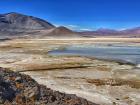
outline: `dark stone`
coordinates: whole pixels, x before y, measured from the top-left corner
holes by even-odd
[[[57,91],[54,91],[49,88],[45,87],[47,86],[40,85],[34,80],[29,76],[25,75],[15,72],[10,71],[2,68],[0,68],[0,104],[4,105],[3,104],[7,103],[11,105],[24,105],[25,102],[28,105],[98,105],[93,103],[92,103],[82,98],[78,97],[75,95],[71,94],[67,94],[61,93]]]
[[[2,82],[0,82],[0,86],[1,90],[0,88],[1,93],[1,97],[3,100],[7,99],[5,100],[12,101],[15,97],[15,91],[10,87],[10,83]]]

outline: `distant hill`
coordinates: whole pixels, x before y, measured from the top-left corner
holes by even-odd
[[[57,27],[53,29],[47,34],[45,35],[50,36],[56,36],[61,37],[59,36],[64,37],[68,37],[77,36],[78,34],[78,33],[71,30],[63,26],[59,26],[61,27]]]
[[[140,37],[140,27],[136,27],[136,28],[121,30],[120,32],[119,30],[107,29],[102,28],[95,31],[88,31],[80,32],[80,33],[82,36],[91,37],[106,36],[104,37],[108,36],[121,37]]]
[[[127,29],[120,31],[127,34],[140,34],[140,27],[134,27],[136,28]]]
[[[83,35],[88,35],[86,36],[91,35],[91,36],[94,35],[100,35],[98,36],[102,35],[100,36],[104,35],[102,36],[107,35],[113,35],[111,34],[115,35],[121,33],[119,31],[110,29],[101,28],[95,31],[89,31],[79,32]]]

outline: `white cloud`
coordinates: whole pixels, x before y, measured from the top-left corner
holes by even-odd
[[[74,30],[78,28],[80,26],[76,25],[67,25],[57,24],[53,24],[57,27],[62,26],[64,26],[70,29]]]
[[[121,29],[117,29],[120,31],[126,30],[128,28],[119,28]]]
[[[80,27],[76,25],[67,25],[67,27],[74,28]]]
[[[58,24],[57,24],[53,24],[57,27],[62,26]]]
[[[76,25],[66,25],[64,26],[72,30],[76,30],[80,28],[80,26]]]
[[[80,29],[80,31],[93,31],[93,29],[87,28],[84,28]]]

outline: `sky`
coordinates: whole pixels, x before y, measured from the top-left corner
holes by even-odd
[[[79,30],[84,31],[95,30],[99,28],[105,28],[116,29],[120,30],[128,28],[136,27],[140,26],[140,0],[0,0],[0,14],[12,12],[16,12],[24,14],[38,17],[46,20],[57,26],[61,26],[62,25],[74,30]]]

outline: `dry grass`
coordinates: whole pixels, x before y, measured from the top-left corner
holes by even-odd
[[[117,79],[113,79],[107,78],[109,79],[87,79],[87,82],[93,84],[95,84],[97,86],[107,85],[114,86],[121,86],[126,85],[132,87],[130,88],[135,88],[139,89],[140,87],[140,80],[131,80]]]
[[[47,70],[51,70],[58,69],[63,70],[64,69],[79,68],[86,68],[89,66],[85,66],[84,63],[69,62],[68,63],[64,63],[50,64],[23,64],[19,65],[21,64],[18,65],[23,67],[24,67],[25,70],[22,71],[34,71]]]
[[[101,65],[93,68],[96,69],[99,71],[111,71],[111,68],[110,68],[105,65]]]

